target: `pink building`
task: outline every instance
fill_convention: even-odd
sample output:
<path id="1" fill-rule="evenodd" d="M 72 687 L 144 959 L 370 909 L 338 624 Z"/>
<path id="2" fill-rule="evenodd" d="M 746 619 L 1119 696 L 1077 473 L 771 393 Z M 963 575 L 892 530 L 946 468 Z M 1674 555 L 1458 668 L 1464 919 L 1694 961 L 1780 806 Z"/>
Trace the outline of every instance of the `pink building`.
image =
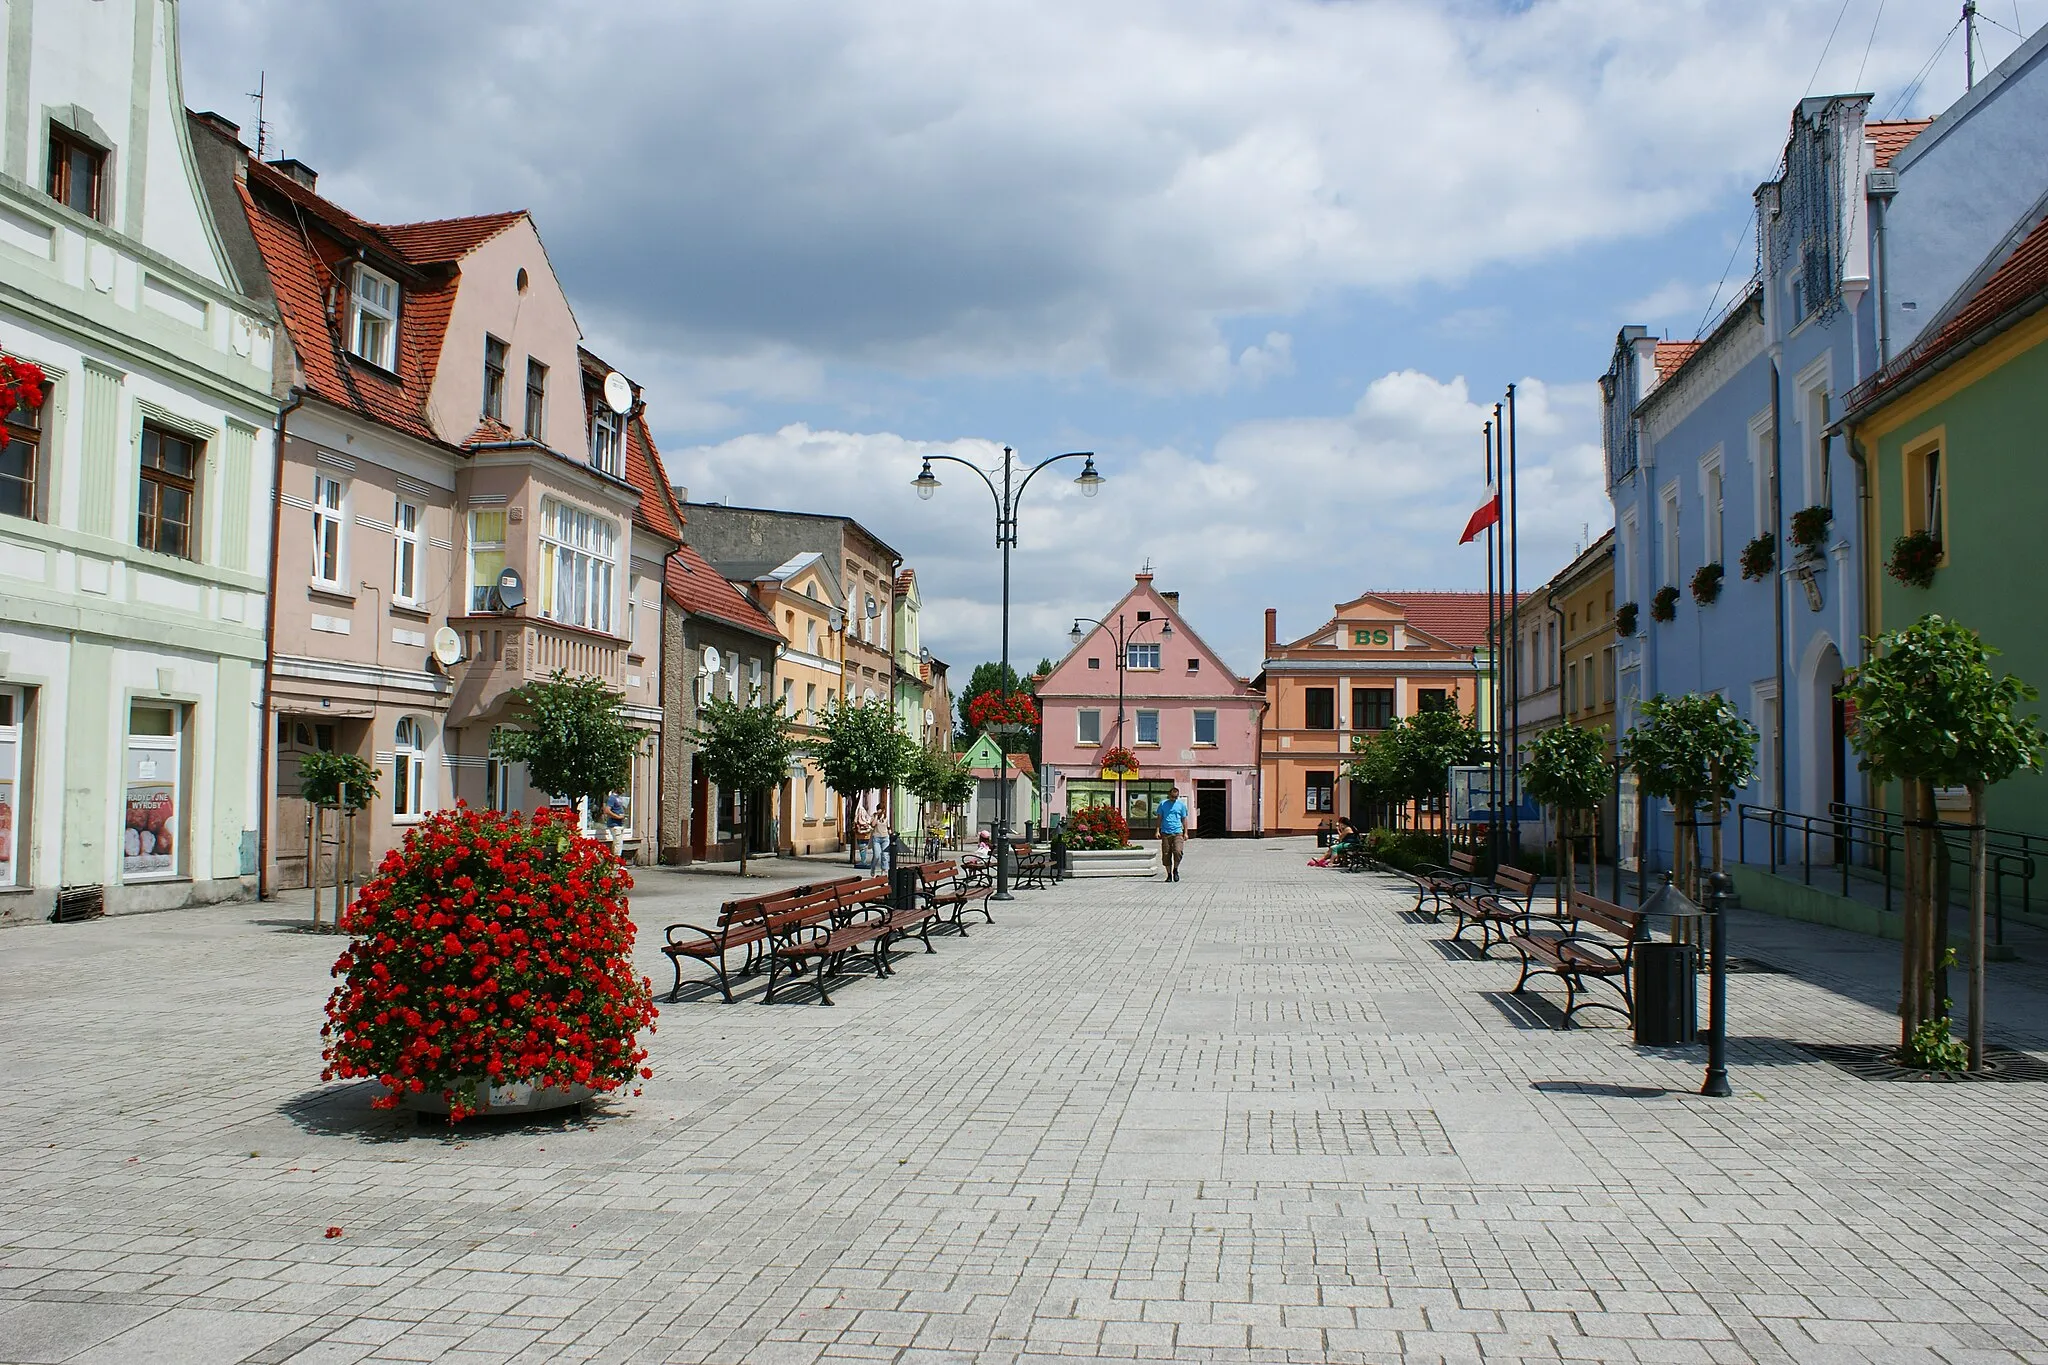
<path id="1" fill-rule="evenodd" d="M 1132 588 L 1055 668 L 1038 689 L 1043 719 L 1043 779 L 1049 815 L 1117 803 L 1118 780 L 1102 766 L 1103 756 L 1121 746 L 1136 755 L 1139 776 L 1123 780 L 1123 802 L 1134 835 L 1156 835 L 1155 810 L 1170 785 L 1178 785 L 1193 814 L 1191 833 L 1202 838 L 1257 833 L 1260 722 L 1264 698 L 1199 638 L 1180 615 L 1178 594 L 1157 592 L 1150 572 L 1140 572 Z"/>

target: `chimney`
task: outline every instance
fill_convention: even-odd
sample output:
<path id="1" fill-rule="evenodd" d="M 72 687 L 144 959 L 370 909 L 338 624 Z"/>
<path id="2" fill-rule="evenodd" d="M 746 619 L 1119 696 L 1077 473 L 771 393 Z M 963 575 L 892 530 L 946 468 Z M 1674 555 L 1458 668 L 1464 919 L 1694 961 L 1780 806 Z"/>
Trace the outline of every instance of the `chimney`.
<path id="1" fill-rule="evenodd" d="M 1180 592 L 1176 590 L 1159 593 L 1161 597 L 1172 610 L 1177 614 L 1180 604 Z"/>
<path id="2" fill-rule="evenodd" d="M 273 169 L 293 180 L 310 191 L 315 191 L 317 184 L 317 173 L 304 163 L 294 158 L 282 158 L 265 163 Z"/>
<path id="3" fill-rule="evenodd" d="M 671 484 L 671 492 L 678 503 L 687 504 L 689 500 L 689 490 L 687 486 L 678 484 Z"/>
<path id="4" fill-rule="evenodd" d="M 239 126 L 218 112 L 210 111 L 188 113 L 190 118 L 209 127 L 212 131 L 228 140 L 239 144 Z"/>
<path id="5" fill-rule="evenodd" d="M 1154 576 L 1148 568 L 1135 574 L 1135 581 L 1142 584 L 1148 584 L 1152 581 Z"/>
<path id="6" fill-rule="evenodd" d="M 1277 609 L 1267 608 L 1265 612 L 1265 635 L 1266 650 L 1269 657 L 1277 646 Z"/>

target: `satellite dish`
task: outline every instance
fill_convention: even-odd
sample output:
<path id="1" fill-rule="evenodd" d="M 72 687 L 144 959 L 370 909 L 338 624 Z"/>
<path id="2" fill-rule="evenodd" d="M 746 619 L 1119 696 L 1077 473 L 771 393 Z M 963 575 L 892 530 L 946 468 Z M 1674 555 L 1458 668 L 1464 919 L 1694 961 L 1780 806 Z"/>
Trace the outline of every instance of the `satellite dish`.
<path id="1" fill-rule="evenodd" d="M 721 666 L 721 660 L 719 652 L 715 647 L 706 646 L 703 651 L 703 671 L 707 673 L 715 673 L 719 671 Z"/>
<path id="2" fill-rule="evenodd" d="M 432 642 L 432 651 L 435 658 L 444 668 L 451 667 L 462 660 L 462 642 L 460 636 L 451 628 L 444 625 L 435 631 Z"/>
<path id="3" fill-rule="evenodd" d="M 629 411 L 632 403 L 632 392 L 630 383 L 623 375 L 616 371 L 609 371 L 603 382 L 603 395 L 607 405 L 616 413 L 623 414 Z"/>
<path id="4" fill-rule="evenodd" d="M 521 577 L 515 569 L 507 567 L 501 570 L 496 583 L 496 594 L 502 607 L 506 609 L 516 609 L 524 604 L 526 600 Z"/>

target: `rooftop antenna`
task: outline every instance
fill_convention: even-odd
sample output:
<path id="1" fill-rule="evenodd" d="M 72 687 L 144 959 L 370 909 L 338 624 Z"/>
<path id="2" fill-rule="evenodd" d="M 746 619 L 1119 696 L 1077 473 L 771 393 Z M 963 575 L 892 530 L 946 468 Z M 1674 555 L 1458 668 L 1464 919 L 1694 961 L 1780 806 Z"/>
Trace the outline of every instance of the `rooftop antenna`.
<path id="1" fill-rule="evenodd" d="M 247 97 L 253 100 L 257 107 L 257 137 L 256 156 L 259 161 L 264 160 L 269 146 L 268 132 L 270 125 L 264 120 L 264 110 L 266 94 L 267 72 L 259 70 L 259 86 L 256 92 L 248 92 Z"/>
<path id="2" fill-rule="evenodd" d="M 1977 8 L 1976 0 L 1964 0 L 1962 7 L 1962 20 L 1965 32 L 1966 74 L 1966 91 L 1974 89 Z"/>

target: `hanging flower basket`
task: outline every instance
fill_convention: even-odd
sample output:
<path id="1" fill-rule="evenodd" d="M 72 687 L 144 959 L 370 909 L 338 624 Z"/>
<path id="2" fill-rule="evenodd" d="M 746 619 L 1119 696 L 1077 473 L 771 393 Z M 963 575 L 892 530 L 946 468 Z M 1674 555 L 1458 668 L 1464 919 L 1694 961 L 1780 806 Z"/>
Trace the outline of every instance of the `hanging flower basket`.
<path id="1" fill-rule="evenodd" d="M 1690 581 L 1690 591 L 1695 602 L 1701 605 L 1710 605 L 1719 598 L 1725 571 L 1723 565 L 1718 562 L 1700 566 Z"/>
<path id="2" fill-rule="evenodd" d="M 47 377 L 38 365 L 9 356 L 0 356 L 0 419 L 10 416 L 19 408 L 40 409 L 45 399 Z M 0 421 L 0 448 L 4 448 L 9 439 L 4 422 Z"/>
<path id="3" fill-rule="evenodd" d="M 1679 596 L 1679 590 L 1676 586 L 1667 585 L 1657 590 L 1653 597 L 1651 607 L 1651 615 L 1654 621 L 1669 622 L 1675 619 L 1675 611 Z"/>
<path id="4" fill-rule="evenodd" d="M 1637 632 L 1639 609 L 1638 604 L 1634 602 L 1626 602 L 1617 608 L 1614 619 L 1615 628 L 1618 635 L 1625 638 L 1634 636 Z"/>
<path id="5" fill-rule="evenodd" d="M 1740 562 L 1742 576 L 1745 580 L 1763 581 L 1775 567 L 1776 555 L 1776 538 L 1774 533 L 1766 532 L 1749 542 L 1743 549 Z"/>
<path id="6" fill-rule="evenodd" d="M 1136 755 L 1128 748 L 1118 747 L 1109 750 L 1102 755 L 1099 766 L 1105 774 L 1120 774 L 1127 779 L 1138 776 L 1140 769 L 1140 765 Z"/>
<path id="7" fill-rule="evenodd" d="M 1942 541 L 1927 532 L 1915 532 L 1898 538 L 1894 543 L 1886 569 L 1888 574 L 1907 586 L 1922 589 L 1930 588 L 1943 554 Z"/>
<path id="8" fill-rule="evenodd" d="M 1017 692 L 1007 693 L 991 691 L 976 696 L 968 703 L 967 716 L 971 726 L 1003 736 L 1026 734 L 1040 724 L 1040 713 L 1036 700 L 1029 693 Z"/>
<path id="9" fill-rule="evenodd" d="M 1813 505 L 1794 513 L 1791 519 L 1790 538 L 1795 547 L 1806 554 L 1818 555 L 1823 548 L 1832 518 L 1832 509 L 1825 505 Z"/>

